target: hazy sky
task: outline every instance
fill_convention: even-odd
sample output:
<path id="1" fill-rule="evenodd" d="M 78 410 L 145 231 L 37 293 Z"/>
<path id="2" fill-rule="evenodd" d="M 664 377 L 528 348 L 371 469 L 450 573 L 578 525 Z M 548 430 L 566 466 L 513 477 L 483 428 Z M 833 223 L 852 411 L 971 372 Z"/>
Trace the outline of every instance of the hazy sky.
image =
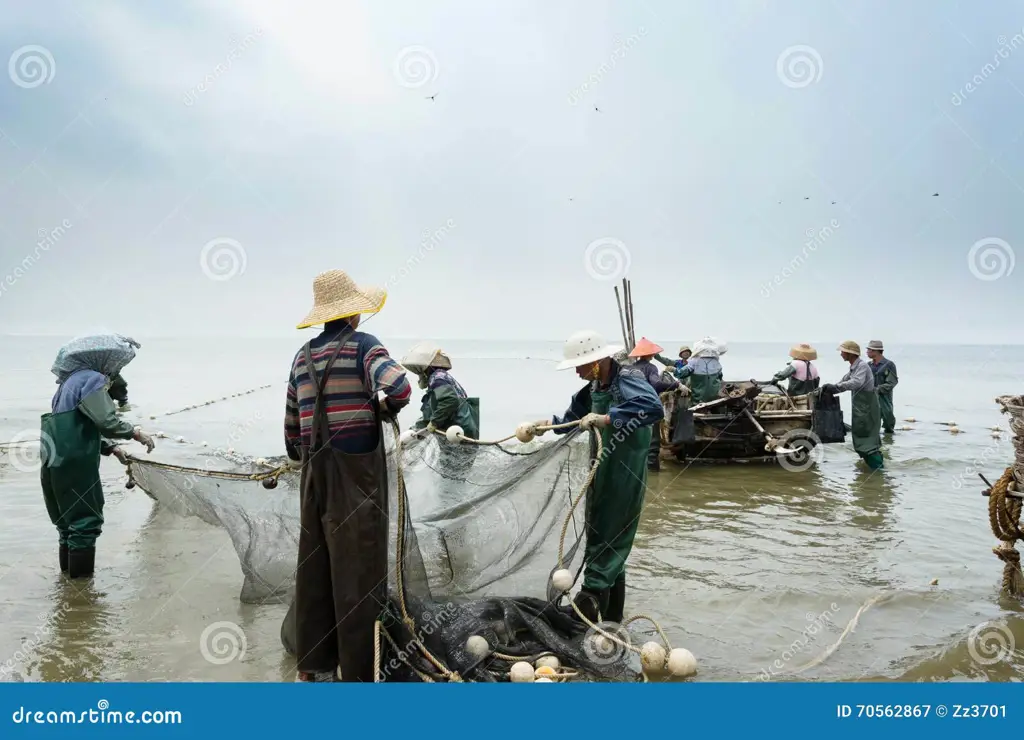
<path id="1" fill-rule="evenodd" d="M 345 269 L 359 282 L 389 286 L 388 304 L 367 328 L 380 337 L 560 339 L 581 327 L 619 333 L 611 286 L 626 265 L 634 285 L 638 332 L 657 340 L 714 334 L 730 341 L 876 338 L 897 342 L 1024 342 L 1024 266 L 1010 270 L 1024 240 L 1024 6 L 1010 1 L 745 2 L 722 0 L 340 2 L 336 1 L 102 2 L 0 0 L 0 149 L 0 332 L 69 334 L 109 327 L 136 336 L 203 334 L 289 334 L 311 305 L 311 278 L 329 268 Z"/>

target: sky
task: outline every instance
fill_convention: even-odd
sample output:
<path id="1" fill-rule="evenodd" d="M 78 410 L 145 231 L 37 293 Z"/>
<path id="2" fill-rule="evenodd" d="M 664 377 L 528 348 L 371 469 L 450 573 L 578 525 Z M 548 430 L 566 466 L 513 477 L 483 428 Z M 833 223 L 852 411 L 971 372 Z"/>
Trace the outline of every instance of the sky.
<path id="1" fill-rule="evenodd" d="M 881 338 L 889 345 L 903 343 L 1024 343 L 1024 266 L 1015 268 L 1016 251 L 1024 250 L 1024 6 L 1014 2 L 689 0 L 459 2 L 263 0 L 209 2 L 0 0 L 0 156 L 0 333 L 73 335 L 108 329 L 136 336 L 301 336 L 295 328 L 312 305 L 312 279 L 323 270 L 343 269 L 361 284 L 386 286 L 389 300 L 366 329 L 383 338 L 559 340 L 582 328 L 621 335 L 612 286 L 625 275 L 632 281 L 638 334 L 654 339 L 717 336 L 730 342 Z"/>

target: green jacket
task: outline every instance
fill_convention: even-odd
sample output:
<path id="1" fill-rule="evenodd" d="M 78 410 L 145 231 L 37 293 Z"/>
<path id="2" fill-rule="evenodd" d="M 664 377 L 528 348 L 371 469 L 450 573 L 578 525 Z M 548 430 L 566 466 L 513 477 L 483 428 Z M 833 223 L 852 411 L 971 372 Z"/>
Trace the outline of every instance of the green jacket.
<path id="1" fill-rule="evenodd" d="M 421 417 L 414 426 L 415 429 L 421 429 L 432 423 L 437 430 L 442 431 L 453 425 L 461 426 L 467 437 L 479 440 L 479 398 L 470 398 L 450 374 L 442 370 L 437 370 L 432 373 L 428 382 L 428 387 L 421 403 Z"/>

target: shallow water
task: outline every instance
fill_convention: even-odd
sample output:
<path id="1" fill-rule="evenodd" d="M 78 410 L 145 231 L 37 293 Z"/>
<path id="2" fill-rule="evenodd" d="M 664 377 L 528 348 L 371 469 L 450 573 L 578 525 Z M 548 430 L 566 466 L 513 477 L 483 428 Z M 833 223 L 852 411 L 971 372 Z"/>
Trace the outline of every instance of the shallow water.
<path id="1" fill-rule="evenodd" d="M 658 617 L 675 644 L 687 647 L 700 659 L 700 680 L 1020 680 L 1024 675 L 1024 609 L 999 594 L 1001 571 L 975 469 L 994 481 L 1014 455 L 1008 432 L 995 441 L 987 427 L 1008 428 L 992 399 L 1020 391 L 1024 347 L 975 347 L 970 353 L 984 365 L 983 378 L 959 376 L 949 347 L 912 346 L 890 350 L 902 377 L 896 392 L 897 417 L 917 417 L 913 430 L 898 433 L 885 445 L 886 469 L 872 475 L 848 445 L 827 445 L 821 465 L 803 474 L 763 465 L 712 466 L 668 464 L 650 479 L 645 511 L 630 565 L 627 610 Z M 294 667 L 281 648 L 278 633 L 285 606 L 240 604 L 238 560 L 227 534 L 194 518 L 181 518 L 157 506 L 138 489 L 125 490 L 123 467 L 104 461 L 105 525 L 92 584 L 62 580 L 56 566 L 56 536 L 44 510 L 36 473 L 17 471 L 0 455 L 3 533 L 0 539 L 0 616 L 9 627 L 0 634 L 0 680 L 52 681 L 115 680 L 257 681 L 291 680 Z M 199 341 L 139 338 L 144 347 L 126 372 L 133 409 L 126 415 L 152 430 L 257 456 L 281 455 L 284 384 L 297 339 Z M 561 412 L 580 383 L 572 374 L 552 371 L 559 345 L 451 342 L 456 377 L 481 401 L 483 438 L 506 436 L 520 422 Z M 60 338 L 0 338 L 7 367 L 0 389 L 0 441 L 38 433 L 38 418 L 56 387 L 48 371 Z M 765 377 L 785 364 L 786 346 L 737 344 L 723 359 L 728 378 Z M 838 649 L 819 664 L 801 671 L 833 645 L 864 603 L 879 597 Z M 818 365 L 825 380 L 837 380 L 844 367 L 827 342 Z M 273 387 L 170 416 L 163 413 L 269 384 Z M 218 622 L 234 622 L 244 633 L 235 647 Z M 154 456 L 180 451 L 184 446 L 164 438 Z M 956 420 L 965 433 L 952 436 L 935 422 Z M 387 341 L 398 357 L 411 342 Z M 402 415 L 403 426 L 415 420 L 412 408 Z M 203 633 L 223 635 L 210 646 Z"/>

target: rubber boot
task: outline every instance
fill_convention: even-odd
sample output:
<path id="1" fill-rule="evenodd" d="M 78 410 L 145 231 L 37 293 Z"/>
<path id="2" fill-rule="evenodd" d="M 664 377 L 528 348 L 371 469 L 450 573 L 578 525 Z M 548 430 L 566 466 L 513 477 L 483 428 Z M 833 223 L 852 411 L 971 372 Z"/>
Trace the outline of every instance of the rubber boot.
<path id="1" fill-rule="evenodd" d="M 608 608 L 609 590 L 594 591 L 584 588 L 577 595 L 574 600 L 574 603 L 578 609 L 590 622 L 595 623 L 603 617 Z M 576 610 L 572 610 L 572 615 L 579 620 L 579 615 Z"/>
<path id="2" fill-rule="evenodd" d="M 610 590 L 609 595 L 607 611 L 605 615 L 605 620 L 610 622 L 621 623 L 624 617 L 625 586 L 626 588 L 625 575 L 623 572 L 618 578 Z"/>
<path id="3" fill-rule="evenodd" d="M 68 567 L 68 576 L 71 578 L 90 577 L 94 574 L 95 547 L 90 548 L 76 549 L 69 550 Z"/>
<path id="4" fill-rule="evenodd" d="M 69 557 L 69 552 L 66 544 L 61 544 L 59 547 L 59 564 L 61 572 L 65 573 L 68 571 Z"/>

